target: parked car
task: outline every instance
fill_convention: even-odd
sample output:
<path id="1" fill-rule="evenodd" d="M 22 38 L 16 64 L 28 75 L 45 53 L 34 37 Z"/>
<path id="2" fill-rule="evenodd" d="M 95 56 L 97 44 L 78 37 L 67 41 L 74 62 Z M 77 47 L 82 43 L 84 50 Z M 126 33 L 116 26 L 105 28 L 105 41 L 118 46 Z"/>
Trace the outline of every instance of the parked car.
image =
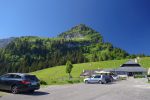
<path id="1" fill-rule="evenodd" d="M 39 89 L 40 87 L 40 83 L 38 79 L 35 75 L 31 75 L 20 73 L 10 73 L 0 76 L 0 89 L 3 90 L 8 90 L 12 92 L 14 94 L 16 94 L 20 92 L 34 92 L 34 91 Z"/>
<path id="2" fill-rule="evenodd" d="M 122 71 L 116 73 L 118 76 L 120 80 L 126 80 L 128 77 L 127 73 Z"/>
<path id="3" fill-rule="evenodd" d="M 111 80 L 110 76 L 106 75 L 93 75 L 93 76 L 89 78 L 85 78 L 84 81 L 86 84 L 90 83 L 94 83 L 105 84 L 111 82 Z"/>
<path id="4" fill-rule="evenodd" d="M 118 75 L 119 79 L 124 80 L 126 80 L 128 77 L 129 76 L 125 74 L 122 74 Z"/>

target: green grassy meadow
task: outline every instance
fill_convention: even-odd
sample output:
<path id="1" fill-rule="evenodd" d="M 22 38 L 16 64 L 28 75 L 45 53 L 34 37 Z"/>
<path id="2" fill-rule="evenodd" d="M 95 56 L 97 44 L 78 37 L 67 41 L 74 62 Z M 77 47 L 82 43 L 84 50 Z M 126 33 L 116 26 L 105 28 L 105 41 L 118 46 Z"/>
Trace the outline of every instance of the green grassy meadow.
<path id="1" fill-rule="evenodd" d="M 83 70 L 99 69 L 112 68 L 116 68 L 120 66 L 122 64 L 128 60 L 112 60 L 110 61 L 106 61 L 94 62 L 86 63 L 76 64 L 72 65 L 75 67 L 72 70 L 72 74 L 71 72 L 73 79 L 74 80 L 68 80 L 68 74 L 66 74 L 65 69 L 65 65 L 63 66 L 58 66 L 50 68 L 49 68 L 42 70 L 31 73 L 35 75 L 41 80 L 44 81 L 48 84 L 50 85 L 51 84 L 59 84 L 74 83 L 78 83 L 83 80 L 80 78 L 79 78 L 81 73 L 82 73 Z"/>
<path id="2" fill-rule="evenodd" d="M 147 57 L 143 58 L 140 60 L 139 61 L 140 64 L 145 68 L 150 68 L 150 57 Z"/>
<path id="3" fill-rule="evenodd" d="M 45 82 L 49 85 L 54 84 L 63 84 L 74 83 L 78 83 L 84 80 L 81 78 L 79 78 L 81 73 L 82 73 L 83 70 L 101 69 L 112 68 L 118 68 L 119 66 L 129 60 L 125 59 L 123 60 L 115 60 L 105 61 L 93 62 L 77 64 L 72 65 L 75 67 L 72 69 L 72 73 L 71 73 L 73 77 L 73 79 L 71 80 L 68 79 L 68 74 L 66 74 L 65 69 L 65 65 L 62 66 L 58 66 L 41 70 L 31 73 L 32 74 L 36 75 L 39 79 Z M 146 68 L 149 68 L 150 66 L 150 57 L 147 57 L 143 58 L 139 61 L 142 66 Z"/>

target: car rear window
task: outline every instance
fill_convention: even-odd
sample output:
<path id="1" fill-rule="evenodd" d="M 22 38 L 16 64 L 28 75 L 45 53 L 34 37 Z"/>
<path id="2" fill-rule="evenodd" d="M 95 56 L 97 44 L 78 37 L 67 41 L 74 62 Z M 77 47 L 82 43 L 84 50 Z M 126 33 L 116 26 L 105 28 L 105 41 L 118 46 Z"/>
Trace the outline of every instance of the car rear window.
<path id="1" fill-rule="evenodd" d="M 38 81 L 37 77 L 34 75 L 26 75 L 25 78 L 27 80 L 34 81 Z"/>

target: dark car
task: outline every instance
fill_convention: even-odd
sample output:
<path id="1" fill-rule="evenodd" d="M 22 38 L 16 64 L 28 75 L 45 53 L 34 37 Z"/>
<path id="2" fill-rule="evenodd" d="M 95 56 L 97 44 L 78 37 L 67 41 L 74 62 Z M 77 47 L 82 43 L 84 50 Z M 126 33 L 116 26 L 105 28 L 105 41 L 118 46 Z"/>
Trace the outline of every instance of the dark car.
<path id="1" fill-rule="evenodd" d="M 15 94 L 21 92 L 34 92 L 34 91 L 39 89 L 40 87 L 40 83 L 38 79 L 35 75 L 31 75 L 20 73 L 10 73 L 0 76 L 0 89 L 3 90 L 8 90 Z"/>
<path id="2" fill-rule="evenodd" d="M 113 81 L 112 76 L 110 75 L 104 75 L 104 76 L 106 83 L 109 83 Z"/>

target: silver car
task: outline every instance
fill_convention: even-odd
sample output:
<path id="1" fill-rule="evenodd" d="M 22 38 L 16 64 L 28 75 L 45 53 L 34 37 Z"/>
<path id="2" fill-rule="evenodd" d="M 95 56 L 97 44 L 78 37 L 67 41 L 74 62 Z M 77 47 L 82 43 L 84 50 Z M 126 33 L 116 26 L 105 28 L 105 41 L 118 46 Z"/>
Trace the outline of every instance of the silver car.
<path id="1" fill-rule="evenodd" d="M 89 83 L 93 83 L 106 84 L 107 82 L 106 78 L 108 77 L 105 75 L 93 75 L 93 76 L 89 78 L 85 78 L 84 81 L 84 83 L 88 84 Z"/>

